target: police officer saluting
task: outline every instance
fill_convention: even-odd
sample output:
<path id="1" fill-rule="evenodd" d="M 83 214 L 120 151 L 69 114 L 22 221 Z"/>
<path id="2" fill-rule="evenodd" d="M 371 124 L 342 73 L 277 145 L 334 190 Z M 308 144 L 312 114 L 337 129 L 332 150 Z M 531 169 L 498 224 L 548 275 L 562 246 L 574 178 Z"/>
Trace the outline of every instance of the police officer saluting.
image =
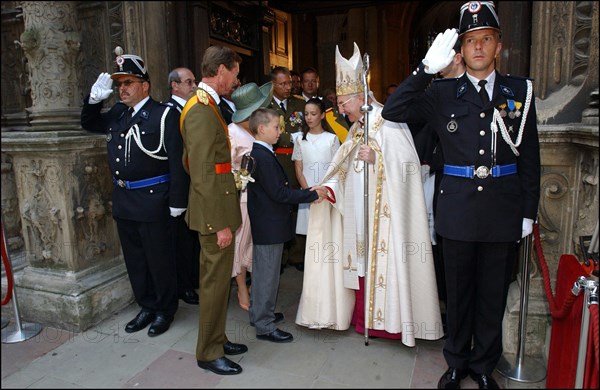
<path id="1" fill-rule="evenodd" d="M 187 206 L 187 188 L 184 184 L 186 174 L 181 163 L 182 149 L 182 139 L 179 131 L 178 114 L 167 105 L 158 102 L 149 97 L 150 79 L 143 61 L 138 55 L 122 55 L 122 48 L 115 49 L 117 70 L 111 75 L 102 72 L 84 100 L 81 118 L 82 127 L 87 131 L 106 133 L 108 161 L 113 183 L 112 202 L 112 214 L 116 222 L 126 266 L 136 301 L 142 309 L 126 326 L 125 331 L 129 333 L 136 332 L 150 325 L 148 336 L 157 336 L 168 330 L 178 306 L 176 268 L 171 252 L 171 239 L 167 229 L 171 213 Z M 102 102 L 112 94 L 113 79 L 118 89 L 120 99 L 107 113 L 101 113 Z"/>
<path id="2" fill-rule="evenodd" d="M 435 228 L 442 238 L 447 290 L 447 337 L 443 352 L 449 368 L 439 380 L 438 388 L 460 388 L 461 379 L 469 375 L 483 388 L 499 388 L 491 375 L 502 353 L 502 323 L 508 288 L 517 251 L 517 242 L 530 233 L 537 213 L 540 190 L 540 160 L 535 103 L 531 80 L 502 75 L 495 70 L 495 59 L 502 49 L 500 24 L 492 1 L 472 1 L 461 6 L 459 33 L 452 28 L 437 37 L 420 65 L 396 90 L 386 103 L 382 115 L 386 119 L 399 122 L 428 122 L 438 135 L 444 152 L 444 174 L 439 188 Z M 461 50 L 466 66 L 466 73 L 458 78 L 436 80 L 428 87 L 435 74 L 450 63 L 454 55 L 453 47 L 458 37 L 462 43 Z"/>

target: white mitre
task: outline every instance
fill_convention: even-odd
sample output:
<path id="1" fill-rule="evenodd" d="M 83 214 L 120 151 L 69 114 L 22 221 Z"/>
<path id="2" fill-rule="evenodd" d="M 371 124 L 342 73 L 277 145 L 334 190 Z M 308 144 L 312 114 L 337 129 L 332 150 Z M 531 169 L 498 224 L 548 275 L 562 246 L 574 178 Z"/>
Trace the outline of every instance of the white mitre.
<path id="1" fill-rule="evenodd" d="M 336 92 L 337 96 L 341 96 L 359 93 L 364 91 L 364 87 L 362 79 L 363 63 L 359 48 L 355 42 L 354 44 L 354 52 L 350 59 L 346 59 L 340 54 L 338 46 L 336 44 L 336 53 L 335 57 L 336 65 Z"/>

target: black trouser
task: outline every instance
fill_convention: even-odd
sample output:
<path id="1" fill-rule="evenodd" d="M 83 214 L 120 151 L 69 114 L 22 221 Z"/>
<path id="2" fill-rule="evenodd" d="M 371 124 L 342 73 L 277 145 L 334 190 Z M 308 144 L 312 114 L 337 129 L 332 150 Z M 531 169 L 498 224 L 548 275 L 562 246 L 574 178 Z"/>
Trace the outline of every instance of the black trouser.
<path id="1" fill-rule="evenodd" d="M 140 222 L 115 218 L 128 274 L 136 301 L 144 310 L 169 317 L 173 317 L 178 307 L 176 268 L 171 249 L 171 237 L 168 231 L 168 221 L 150 222 Z"/>
<path id="2" fill-rule="evenodd" d="M 512 270 L 517 253 L 517 244 L 513 242 L 490 243 L 457 241 L 444 238 L 442 243 L 443 247 L 447 293 L 447 337 L 443 352 L 449 366 L 460 369 L 470 369 L 479 374 L 491 375 L 502 353 L 502 322 L 505 310 L 508 287 L 511 280 Z"/>

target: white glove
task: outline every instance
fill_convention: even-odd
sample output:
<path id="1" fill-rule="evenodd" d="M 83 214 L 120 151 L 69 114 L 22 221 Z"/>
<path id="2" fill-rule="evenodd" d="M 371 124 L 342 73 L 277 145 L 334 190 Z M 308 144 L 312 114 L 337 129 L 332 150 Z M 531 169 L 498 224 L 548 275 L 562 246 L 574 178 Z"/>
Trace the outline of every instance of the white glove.
<path id="1" fill-rule="evenodd" d="M 522 227 L 522 238 L 524 238 L 533 232 L 533 220 L 528 218 L 524 218 L 523 220 Z"/>
<path id="2" fill-rule="evenodd" d="M 458 35 L 456 29 L 448 29 L 443 33 L 439 33 L 431 46 L 422 62 L 425 66 L 425 72 L 428 74 L 436 74 L 451 63 L 456 53 L 453 48 L 458 38 Z"/>
<path id="3" fill-rule="evenodd" d="M 169 207 L 170 211 L 170 215 L 173 217 L 177 217 L 182 214 L 186 211 L 186 208 L 177 208 Z"/>
<path id="4" fill-rule="evenodd" d="M 248 182 L 255 182 L 255 179 L 253 178 L 249 175 L 240 175 L 241 189 L 241 191 L 244 191 L 246 189 Z"/>
<path id="5" fill-rule="evenodd" d="M 109 97 L 113 93 L 112 87 L 113 81 L 109 73 L 101 73 L 91 89 L 89 101 L 90 104 L 95 104 L 99 103 Z"/>

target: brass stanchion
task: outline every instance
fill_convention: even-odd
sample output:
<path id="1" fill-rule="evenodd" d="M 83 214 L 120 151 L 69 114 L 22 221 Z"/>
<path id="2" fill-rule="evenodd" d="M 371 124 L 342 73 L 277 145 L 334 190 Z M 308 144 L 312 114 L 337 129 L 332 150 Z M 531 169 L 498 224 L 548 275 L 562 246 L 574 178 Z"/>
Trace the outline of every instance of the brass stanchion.
<path id="1" fill-rule="evenodd" d="M 546 377 L 546 370 L 543 364 L 537 359 L 529 357 L 526 362 L 525 357 L 525 345 L 529 285 L 530 278 L 529 271 L 529 262 L 532 243 L 532 233 L 523 239 L 521 250 L 522 269 L 521 274 L 520 305 L 520 309 L 518 339 L 518 350 L 516 356 L 515 364 L 510 363 L 505 354 L 502 355 L 497 365 L 496 370 L 506 377 L 519 382 L 538 382 L 542 380 Z"/>
<path id="2" fill-rule="evenodd" d="M 15 326 L 5 326 L 3 323 L 1 333 L 2 343 L 14 343 L 27 340 L 39 334 L 42 329 L 41 324 L 33 323 L 21 322 L 17 299 L 15 284 L 13 282 L 11 301 L 14 313 Z M 13 277 L 12 272 L 12 265 L 8 258 L 8 246 L 7 246 L 3 230 L 3 220 L 2 223 L 2 244 L 4 249 L 3 253 L 7 258 L 6 271 L 7 277 Z"/>

